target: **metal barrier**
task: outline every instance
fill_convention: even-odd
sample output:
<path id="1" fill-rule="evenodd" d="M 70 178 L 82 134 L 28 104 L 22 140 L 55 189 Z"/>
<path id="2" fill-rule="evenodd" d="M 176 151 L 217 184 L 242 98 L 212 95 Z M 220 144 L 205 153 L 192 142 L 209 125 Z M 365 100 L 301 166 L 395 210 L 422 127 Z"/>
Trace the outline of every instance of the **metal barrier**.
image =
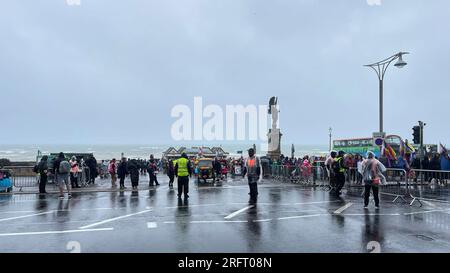
<path id="1" fill-rule="evenodd" d="M 406 180 L 407 174 L 404 169 L 391 168 L 387 168 L 386 172 L 384 174 L 386 181 L 385 185 L 397 185 L 406 184 Z M 357 168 L 348 168 L 351 169 L 346 171 L 346 181 L 350 183 L 350 185 L 362 186 L 363 184 L 362 177 L 363 179 L 362 174 L 358 172 Z M 350 171 L 355 171 L 355 173 L 351 175 L 350 176 Z"/>
<path id="2" fill-rule="evenodd" d="M 420 191 L 418 196 L 412 195 L 411 187 L 416 186 L 420 183 L 429 183 L 434 179 L 438 182 L 447 184 L 450 179 L 450 171 L 426 170 L 415 170 L 407 171 L 403 169 L 395 168 L 387 168 L 384 174 L 385 179 L 384 183 L 380 186 L 380 194 L 394 196 L 392 202 L 396 202 L 402 200 L 412 206 L 416 201 L 423 207 L 422 201 L 449 202 L 443 200 L 424 198 Z M 317 185 L 320 189 L 327 190 L 331 190 L 329 178 L 324 167 L 320 166 L 313 166 L 310 172 L 300 167 L 294 166 L 272 165 L 270 169 L 270 176 L 273 180 L 281 182 L 286 182 L 316 187 Z M 359 174 L 357 168 L 352 168 L 346 173 L 348 180 L 347 187 L 364 187 L 364 183 L 362 180 L 362 174 Z M 354 171 L 353 174 L 349 172 Z"/>
<path id="3" fill-rule="evenodd" d="M 283 179 L 282 170 L 282 166 L 278 165 L 272 165 L 271 168 L 270 176 L 273 180 L 280 181 Z"/>
<path id="4" fill-rule="evenodd" d="M 77 177 L 78 181 L 78 184 L 82 187 L 86 187 L 89 185 L 90 179 L 90 169 L 87 167 L 83 167 L 81 170 L 81 172 L 79 172 Z"/>
<path id="5" fill-rule="evenodd" d="M 32 187 L 38 187 L 39 185 L 40 176 L 32 171 L 34 167 L 28 166 L 9 166 L 8 169 L 11 173 L 11 178 L 13 182 L 14 187 L 19 189 L 20 192 L 23 188 Z M 90 177 L 90 172 L 88 167 L 82 168 L 77 177 L 79 185 L 83 187 L 87 187 L 89 183 Z M 55 181 L 55 176 L 49 172 L 48 175 L 48 179 L 47 184 L 49 185 L 53 184 L 56 188 L 57 184 Z"/>
<path id="6" fill-rule="evenodd" d="M 387 195 L 395 197 L 392 202 L 395 202 L 400 199 L 412 206 L 416 201 L 422 206 L 421 198 L 413 195 L 410 190 L 410 184 L 408 180 L 408 172 L 403 169 L 391 168 L 387 168 L 385 173 L 383 174 L 385 178 L 384 183 L 380 185 L 380 194 Z M 349 187 L 364 187 L 364 181 L 362 181 L 362 176 L 357 176 L 360 180 L 357 179 L 356 184 L 353 179 L 350 179 Z M 406 187 L 403 193 L 402 191 L 402 186 Z M 361 195 L 364 195 L 364 191 L 363 191 Z M 406 201 L 410 198 L 410 202 Z"/>
<path id="7" fill-rule="evenodd" d="M 313 173 L 313 178 L 314 182 L 319 181 L 320 181 L 319 185 L 318 183 L 319 189 L 330 191 L 328 190 L 331 190 L 330 180 L 329 176 L 327 172 L 323 166 L 314 166 L 312 167 Z"/>
<path id="8" fill-rule="evenodd" d="M 418 186 L 423 185 L 427 186 L 432 184 L 433 180 L 444 185 L 448 185 L 448 181 L 450 178 L 450 171 L 428 170 L 413 169 L 408 171 L 401 169 L 388 169 L 388 172 L 392 170 L 401 172 L 403 173 L 396 178 L 398 179 L 389 179 L 391 184 L 398 184 L 400 187 L 405 184 L 406 190 L 405 194 L 401 195 L 397 195 L 393 202 L 399 199 L 401 199 L 407 202 L 406 199 L 411 199 L 410 205 L 412 206 L 416 201 L 422 206 L 422 201 L 444 202 L 448 204 L 448 201 L 435 199 L 425 198 L 422 194 L 422 189 Z M 412 187 L 419 189 L 419 196 L 414 195 L 410 192 Z M 385 192 L 384 194 L 389 194 Z"/>
<path id="9" fill-rule="evenodd" d="M 279 182 L 299 184 L 309 186 L 317 186 L 322 188 L 329 187 L 328 181 L 325 178 L 325 172 L 323 166 L 312 166 L 311 169 L 296 166 L 276 165 L 272 165 L 271 170 L 270 177 L 274 180 Z M 319 185 L 316 184 L 316 181 L 322 181 Z"/>
<path id="10" fill-rule="evenodd" d="M 411 206 L 417 201 L 423 207 L 421 200 L 425 200 L 424 198 L 415 196 L 411 193 L 411 185 L 408 179 L 408 173 L 406 170 L 402 169 L 391 168 L 387 168 L 385 173 L 386 183 L 383 185 L 381 185 L 382 191 L 380 191 L 380 194 L 389 195 L 395 197 L 392 202 L 395 202 L 400 199 L 407 203 Z M 388 192 L 393 188 L 389 186 L 398 186 L 397 193 Z M 402 186 L 405 186 L 405 192 L 401 194 Z M 406 201 L 409 199 L 411 201 Z"/>
<path id="11" fill-rule="evenodd" d="M 409 179 L 415 183 L 418 184 L 419 182 L 423 184 L 428 184 L 434 181 L 439 183 L 448 184 L 448 180 L 450 180 L 450 171 L 433 170 L 417 169 L 411 169 L 408 175 L 408 179 Z"/>
<path id="12" fill-rule="evenodd" d="M 397 200 L 402 199 L 405 203 L 409 202 L 407 200 L 409 197 L 412 201 L 409 203 L 411 207 L 416 201 L 422 206 L 420 199 L 416 197 L 411 194 L 409 185 L 407 177 L 407 171 L 403 169 L 387 168 L 385 173 L 386 183 L 380 186 L 384 189 L 389 189 L 386 187 L 393 184 L 399 186 L 398 193 L 390 193 L 385 191 L 380 191 L 380 194 L 396 196 L 392 202 L 396 202 Z M 403 194 L 400 193 L 402 184 L 403 181 L 407 191 Z M 392 181 L 392 179 L 396 180 L 396 176 L 400 179 L 398 181 Z"/>
<path id="13" fill-rule="evenodd" d="M 346 178 L 346 182 L 348 182 L 353 183 L 358 182 L 358 173 L 359 173 L 357 168 L 355 167 L 350 167 L 346 170 L 345 174 Z"/>
<path id="14" fill-rule="evenodd" d="M 31 166 L 8 166 L 8 168 L 11 172 L 11 176 L 13 183 L 14 187 L 19 188 L 19 191 L 22 191 L 22 188 L 27 187 L 35 187 L 39 185 L 39 176 L 34 173 L 33 171 L 33 167 Z"/>
<path id="15" fill-rule="evenodd" d="M 353 184 L 361 185 L 358 180 L 357 174 L 359 174 L 358 169 L 354 167 L 350 167 L 346 170 L 345 174 L 346 178 L 346 182 L 349 182 L 351 186 Z"/>

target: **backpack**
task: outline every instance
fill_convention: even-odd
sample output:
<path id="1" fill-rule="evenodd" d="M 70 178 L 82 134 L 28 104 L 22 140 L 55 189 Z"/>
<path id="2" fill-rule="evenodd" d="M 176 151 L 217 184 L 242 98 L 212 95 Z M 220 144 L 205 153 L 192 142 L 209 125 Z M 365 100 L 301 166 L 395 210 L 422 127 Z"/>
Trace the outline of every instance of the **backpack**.
<path id="1" fill-rule="evenodd" d="M 331 168 L 334 173 L 339 173 L 341 168 L 340 163 L 340 162 L 342 159 L 342 158 L 338 160 L 335 160 L 332 164 Z"/>
<path id="2" fill-rule="evenodd" d="M 39 171 L 39 166 L 37 163 L 33 168 L 33 172 L 36 173 L 40 172 Z"/>
<path id="3" fill-rule="evenodd" d="M 70 172 L 71 168 L 71 166 L 69 162 L 65 160 L 61 162 L 59 168 L 59 173 L 62 174 L 68 174 Z"/>

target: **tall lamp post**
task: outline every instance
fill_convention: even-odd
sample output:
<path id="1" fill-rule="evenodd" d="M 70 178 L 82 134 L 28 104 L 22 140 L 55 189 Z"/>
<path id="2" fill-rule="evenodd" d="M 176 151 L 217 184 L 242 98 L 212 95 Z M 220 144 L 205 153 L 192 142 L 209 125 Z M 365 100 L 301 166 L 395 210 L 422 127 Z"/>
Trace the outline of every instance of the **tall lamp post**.
<path id="1" fill-rule="evenodd" d="M 422 170 L 423 166 L 423 161 L 426 154 L 425 150 L 424 152 L 423 141 L 423 132 L 424 126 L 427 124 L 422 121 L 418 121 L 420 129 L 420 162 L 420 167 Z"/>
<path id="2" fill-rule="evenodd" d="M 332 129 L 330 126 L 329 131 L 329 151 L 331 151 L 332 147 Z"/>
<path id="3" fill-rule="evenodd" d="M 364 65 L 373 69 L 377 74 L 379 81 L 379 133 L 384 133 L 383 128 L 383 83 L 385 74 L 389 66 L 393 61 L 397 60 L 397 62 L 393 65 L 399 68 L 402 68 L 408 64 L 403 60 L 403 55 L 410 53 L 408 52 L 400 52 L 386 59 L 376 63 Z"/>

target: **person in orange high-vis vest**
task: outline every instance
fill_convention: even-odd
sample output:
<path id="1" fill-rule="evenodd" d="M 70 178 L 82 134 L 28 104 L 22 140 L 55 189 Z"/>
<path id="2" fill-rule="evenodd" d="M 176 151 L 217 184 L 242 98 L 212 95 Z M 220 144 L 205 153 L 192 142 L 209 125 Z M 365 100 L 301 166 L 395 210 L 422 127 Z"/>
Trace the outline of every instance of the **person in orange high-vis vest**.
<path id="1" fill-rule="evenodd" d="M 255 156 L 255 150 L 252 148 L 248 150 L 249 158 L 246 160 L 244 172 L 244 176 L 247 174 L 250 192 L 249 194 L 250 196 L 249 204 L 256 204 L 258 194 L 257 183 L 260 178 L 261 172 L 261 167 L 259 158 Z"/>

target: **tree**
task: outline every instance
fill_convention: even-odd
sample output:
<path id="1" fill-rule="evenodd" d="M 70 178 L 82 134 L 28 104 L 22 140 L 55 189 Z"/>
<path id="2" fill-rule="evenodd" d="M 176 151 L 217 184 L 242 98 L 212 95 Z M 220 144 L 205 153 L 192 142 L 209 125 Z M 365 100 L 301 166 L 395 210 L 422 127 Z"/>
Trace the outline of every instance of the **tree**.
<path id="1" fill-rule="evenodd" d="M 5 166 L 10 166 L 11 163 L 9 159 L 2 158 L 1 160 L 0 158 L 0 168 L 4 167 Z"/>

